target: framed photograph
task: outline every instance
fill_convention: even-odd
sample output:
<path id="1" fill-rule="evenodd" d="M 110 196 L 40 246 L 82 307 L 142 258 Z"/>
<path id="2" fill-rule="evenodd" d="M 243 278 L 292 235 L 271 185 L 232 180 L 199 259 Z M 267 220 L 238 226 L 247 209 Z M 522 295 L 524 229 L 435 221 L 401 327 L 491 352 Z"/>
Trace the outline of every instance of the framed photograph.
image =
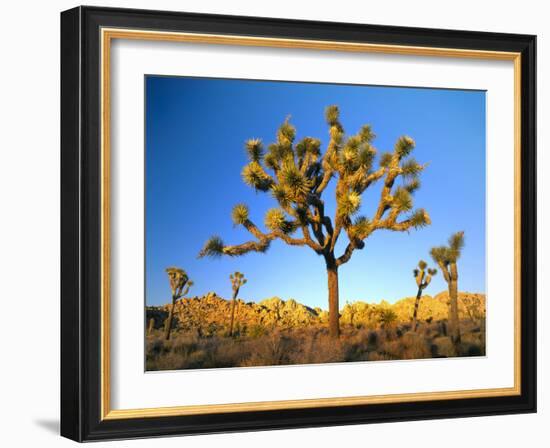
<path id="1" fill-rule="evenodd" d="M 535 36 L 88 7 L 79 7 L 61 13 L 62 328 L 61 434 L 78 441 L 536 412 L 536 295 Z"/>

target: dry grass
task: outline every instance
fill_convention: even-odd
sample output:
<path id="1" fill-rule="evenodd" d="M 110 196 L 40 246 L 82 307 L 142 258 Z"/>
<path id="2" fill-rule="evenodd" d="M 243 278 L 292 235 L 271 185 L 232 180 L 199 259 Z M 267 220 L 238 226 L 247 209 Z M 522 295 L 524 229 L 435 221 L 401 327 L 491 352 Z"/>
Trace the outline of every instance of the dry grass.
<path id="1" fill-rule="evenodd" d="M 225 336 L 199 337 L 197 332 L 174 332 L 170 341 L 163 341 L 161 330 L 155 330 L 146 339 L 146 369 L 150 371 L 165 370 L 307 364 L 361 361 L 394 360 L 469 356 L 483 356 L 485 352 L 485 335 L 481 328 L 464 319 L 461 323 L 462 340 L 459 346 L 454 346 L 446 332 L 446 321 L 441 321 L 421 324 L 416 332 L 412 332 L 409 324 L 372 328 L 356 327 L 349 325 L 343 327 L 340 339 L 334 340 L 329 337 L 327 328 L 320 326 L 289 330 L 270 330 L 256 328 L 247 334 L 232 338 Z"/>

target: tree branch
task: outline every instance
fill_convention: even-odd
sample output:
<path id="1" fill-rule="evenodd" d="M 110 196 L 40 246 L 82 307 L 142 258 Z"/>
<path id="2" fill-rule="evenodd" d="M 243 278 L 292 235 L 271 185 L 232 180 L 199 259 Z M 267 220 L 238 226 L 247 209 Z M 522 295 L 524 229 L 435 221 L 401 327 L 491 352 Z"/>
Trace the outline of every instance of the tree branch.
<path id="1" fill-rule="evenodd" d="M 259 240 L 261 240 L 267 238 L 267 234 L 266 234 L 259 230 L 259 229 L 253 222 L 248 219 L 246 219 L 243 223 L 242 225 L 254 236 Z"/>
<path id="2" fill-rule="evenodd" d="M 311 237 L 308 227 L 307 226 L 302 226 L 302 230 L 306 244 L 316 252 L 321 255 L 323 248 L 320 243 L 315 243 Z M 322 238 L 324 238 L 325 237 L 321 234 Z"/>
<path id="3" fill-rule="evenodd" d="M 185 290 L 186 291 L 181 292 L 177 295 L 176 300 L 177 300 L 184 296 L 189 292 L 191 285 L 188 284 Z"/>
<path id="4" fill-rule="evenodd" d="M 447 267 L 443 261 L 441 260 L 439 261 L 437 261 L 437 263 L 442 271 L 446 282 L 449 283 L 451 279 L 450 274 Z"/>
<path id="5" fill-rule="evenodd" d="M 332 236 L 334 232 L 333 228 L 332 223 L 329 217 L 325 215 L 324 202 L 318 194 L 309 194 L 308 197 L 308 202 L 313 205 L 315 209 L 315 213 L 316 223 L 319 226 L 312 225 L 315 235 L 320 245 L 324 246 Z M 325 236 L 322 231 L 322 226 L 324 226 L 326 230 L 328 235 L 328 239 L 325 239 Z"/>
<path id="6" fill-rule="evenodd" d="M 264 252 L 268 249 L 271 240 L 266 238 L 260 241 L 251 241 L 237 245 L 224 246 L 222 249 L 222 254 L 232 256 L 237 256 L 245 254 L 249 252 Z"/>
<path id="7" fill-rule="evenodd" d="M 324 173 L 322 179 L 321 177 L 321 181 L 316 189 L 316 193 L 320 195 L 326 188 L 328 185 L 333 175 L 333 171 L 330 167 L 326 166 L 325 168 L 324 166 Z M 327 154 L 326 152 L 325 155 Z"/>
<path id="8" fill-rule="evenodd" d="M 290 236 L 279 231 L 274 231 L 272 234 L 276 237 L 282 240 L 286 243 L 290 245 L 297 246 L 303 246 L 307 244 L 306 239 L 302 238 L 299 239 L 297 238 L 290 237 Z"/>
<path id="9" fill-rule="evenodd" d="M 363 249 L 365 245 L 364 241 L 354 239 L 354 240 L 350 241 L 347 246 L 345 250 L 344 254 L 337 258 L 336 263 L 337 266 L 341 266 L 341 265 L 346 263 L 350 260 L 353 253 L 355 249 L 359 249 L 359 250 Z"/>
<path id="10" fill-rule="evenodd" d="M 375 229 L 382 228 L 397 231 L 407 231 L 413 227 L 421 227 L 425 225 L 429 225 L 431 222 L 430 218 L 424 209 L 419 209 L 413 213 L 411 217 L 401 222 L 395 222 L 400 212 L 398 209 L 392 209 L 390 215 L 384 220 L 380 222 L 373 224 Z"/>

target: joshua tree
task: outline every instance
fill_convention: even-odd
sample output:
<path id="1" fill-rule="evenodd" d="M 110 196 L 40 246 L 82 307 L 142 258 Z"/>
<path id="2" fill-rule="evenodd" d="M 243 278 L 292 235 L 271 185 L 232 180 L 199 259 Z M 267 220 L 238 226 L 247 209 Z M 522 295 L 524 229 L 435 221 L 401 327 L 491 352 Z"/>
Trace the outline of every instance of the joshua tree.
<path id="1" fill-rule="evenodd" d="M 147 333 L 149 335 L 151 335 L 154 329 L 155 324 L 155 320 L 152 316 L 149 321 Z"/>
<path id="2" fill-rule="evenodd" d="M 464 231 L 455 233 L 449 238 L 447 246 L 440 246 L 432 248 L 430 253 L 433 259 L 439 266 L 448 285 L 449 297 L 449 333 L 454 344 L 460 343 L 460 335 L 458 311 L 458 276 L 457 261 L 461 255 L 461 252 L 464 245 Z"/>
<path id="3" fill-rule="evenodd" d="M 190 288 L 194 284 L 189 278 L 187 274 L 183 269 L 175 267 L 170 267 L 166 269 L 168 275 L 172 294 L 172 302 L 168 317 L 165 324 L 165 340 L 169 340 L 171 332 L 174 312 L 176 301 L 188 293 Z M 182 289 L 186 286 L 185 290 Z"/>
<path id="4" fill-rule="evenodd" d="M 429 285 L 433 276 L 437 274 L 437 269 L 427 268 L 427 263 L 421 259 L 418 264 L 418 268 L 413 269 L 413 274 L 417 284 L 418 290 L 415 302 L 412 327 L 413 331 L 416 331 L 417 327 L 417 319 L 418 309 L 421 298 L 422 293 L 425 288 Z"/>
<path id="5" fill-rule="evenodd" d="M 247 280 L 245 279 L 243 274 L 238 271 L 230 275 L 230 279 L 232 286 L 233 293 L 232 300 L 231 311 L 230 328 L 229 335 L 233 337 L 234 319 L 235 311 L 237 296 L 241 287 L 242 286 L 247 283 Z"/>
<path id="6" fill-rule="evenodd" d="M 468 297 L 462 297 L 462 301 L 465 309 L 471 321 L 476 325 L 480 322 L 483 317 L 483 310 L 481 301 L 479 297 L 473 296 Z"/>
<path id="7" fill-rule="evenodd" d="M 377 230 L 407 231 L 430 223 L 429 215 L 422 209 L 413 211 L 412 193 L 420 187 L 418 176 L 425 167 L 409 156 L 416 145 L 411 137 L 403 136 L 398 139 L 392 152 L 382 153 L 378 169 L 374 165 L 376 150 L 371 144 L 375 136 L 370 126 L 365 124 L 356 135 L 345 136 L 339 117 L 338 106 L 328 106 L 325 117 L 329 127 L 329 139 L 326 151 L 322 155 L 320 139 L 306 137 L 295 143 L 296 130 L 287 118 L 279 128 L 276 140 L 265 149 L 260 139 L 248 140 L 245 146 L 249 161 L 242 171 L 243 181 L 257 191 L 270 193 L 278 203 L 278 207 L 268 210 L 265 216 L 266 233 L 250 220 L 248 206 L 240 203 L 233 208 L 232 217 L 235 224 L 243 226 L 255 239 L 238 245 L 226 245 L 219 236 L 210 237 L 198 256 L 239 256 L 249 252 L 266 252 L 272 241 L 279 239 L 292 246 L 307 246 L 324 259 L 328 277 L 330 335 L 339 337 L 339 313 L 338 268 L 350 260 L 354 251 L 365 248 L 364 240 Z M 359 215 L 362 194 L 380 179 L 382 183 L 379 201 L 370 217 Z M 335 179 L 336 210 L 333 219 L 326 213 L 323 195 L 332 179 Z M 343 233 L 347 236 L 347 246 L 340 256 L 335 254 L 337 240 Z M 400 186 L 395 184 L 399 177 L 405 180 Z M 404 212 L 409 215 L 403 219 L 398 220 Z M 298 230 L 301 236 L 292 236 Z"/>

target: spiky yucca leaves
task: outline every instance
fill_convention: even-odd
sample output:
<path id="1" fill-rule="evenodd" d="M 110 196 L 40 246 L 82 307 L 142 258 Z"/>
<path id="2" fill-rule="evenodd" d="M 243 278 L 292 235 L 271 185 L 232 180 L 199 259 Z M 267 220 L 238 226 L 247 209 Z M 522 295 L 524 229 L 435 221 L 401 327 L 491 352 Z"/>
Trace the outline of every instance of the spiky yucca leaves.
<path id="1" fill-rule="evenodd" d="M 290 188 L 285 185 L 279 185 L 274 185 L 272 189 L 272 195 L 283 208 L 287 209 L 291 204 L 293 196 Z"/>
<path id="2" fill-rule="evenodd" d="M 240 204 L 235 205 L 232 211 L 232 219 L 235 225 L 244 225 L 248 219 L 249 215 L 249 210 L 247 205 L 242 203 Z"/>
<path id="3" fill-rule="evenodd" d="M 413 202 L 411 193 L 406 189 L 399 186 L 395 191 L 393 198 L 390 202 L 391 206 L 401 211 L 407 211 L 411 210 L 413 206 Z"/>
<path id="4" fill-rule="evenodd" d="M 413 157 L 402 163 L 401 169 L 402 167 L 402 176 L 406 178 L 409 178 L 416 179 L 418 175 L 422 170 L 423 168 Z"/>
<path id="5" fill-rule="evenodd" d="M 412 194 L 417 190 L 420 188 L 420 180 L 417 178 L 413 178 L 402 187 L 407 191 Z"/>
<path id="6" fill-rule="evenodd" d="M 233 336 L 234 321 L 235 315 L 236 300 L 240 289 L 243 285 L 247 283 L 247 281 L 242 273 L 237 271 L 229 275 L 232 287 L 233 292 L 231 309 L 230 324 L 229 335 Z"/>
<path id="7" fill-rule="evenodd" d="M 240 287 L 247 283 L 247 280 L 242 273 L 241 273 L 237 271 L 234 273 L 230 274 L 230 279 L 234 293 L 239 291 Z"/>
<path id="8" fill-rule="evenodd" d="M 339 119 L 339 110 L 338 106 L 334 105 L 331 105 L 326 108 L 325 113 L 325 117 L 327 122 L 331 127 L 336 126 L 336 127 L 340 126 Z"/>
<path id="9" fill-rule="evenodd" d="M 437 270 L 432 268 L 428 268 L 427 263 L 423 260 L 419 260 L 418 267 L 413 270 L 413 274 L 415 278 L 417 286 L 421 290 L 425 289 L 430 283 L 433 276 L 437 275 Z"/>
<path id="10" fill-rule="evenodd" d="M 199 257 L 209 256 L 214 257 L 221 256 L 224 252 L 224 244 L 222 239 L 218 236 L 211 236 L 207 241 L 199 254 Z"/>
<path id="11" fill-rule="evenodd" d="M 263 156 L 264 152 L 263 144 L 261 139 L 251 139 L 246 142 L 245 146 L 249 160 L 252 162 L 260 162 Z"/>
<path id="12" fill-rule="evenodd" d="M 354 220 L 352 225 L 350 229 L 351 238 L 359 239 L 363 239 L 363 235 L 367 234 L 370 229 L 371 223 L 368 218 L 363 216 L 359 216 Z"/>
<path id="13" fill-rule="evenodd" d="M 462 250 L 464 246 L 464 231 L 453 233 L 449 238 L 447 246 L 438 246 L 431 249 L 430 253 L 435 262 L 443 269 L 443 266 L 448 268 L 450 264 L 457 262 L 461 255 Z"/>
<path id="14" fill-rule="evenodd" d="M 430 224 L 430 217 L 424 209 L 413 209 L 413 196 L 420 186 L 419 176 L 425 167 L 410 157 L 415 144 L 411 137 L 405 136 L 399 138 L 392 151 L 384 153 L 376 165 L 376 150 L 373 145 L 375 134 L 369 125 L 362 126 L 356 134 L 346 135 L 340 120 L 340 109 L 333 104 L 325 109 L 329 138 L 323 154 L 320 140 L 312 137 L 297 138 L 296 130 L 287 117 L 276 132 L 276 139 L 265 148 L 259 139 L 248 140 L 245 145 L 248 161 L 241 174 L 244 182 L 255 190 L 270 193 L 279 206 L 266 212 L 264 223 L 267 231 L 260 230 L 250 219 L 248 209 L 243 203 L 235 206 L 232 213 L 233 222 L 244 227 L 254 237 L 251 241 L 232 246 L 225 245 L 218 236 L 207 241 L 199 256 L 217 256 L 221 255 L 238 256 L 250 252 L 266 252 L 272 241 L 279 239 L 290 245 L 308 247 L 324 258 L 329 278 L 329 306 L 331 335 L 339 335 L 337 268 L 349 261 L 354 251 L 365 248 L 364 240 L 375 230 L 407 231 Z M 368 216 L 358 216 L 362 205 L 361 197 L 365 190 L 379 181 L 382 185 L 377 208 Z M 334 178 L 336 186 L 336 213 L 332 218 L 326 212 L 322 194 Z M 342 254 L 335 255 L 336 243 L 342 234 L 347 235 L 348 243 Z M 294 231 L 301 231 L 298 237 L 292 236 Z M 396 182 L 400 177 L 404 180 L 400 186 Z"/>
<path id="15" fill-rule="evenodd" d="M 380 159 L 379 163 L 381 167 L 387 168 L 390 164 L 392 160 L 393 156 L 392 153 L 388 152 L 384 152 L 380 157 Z"/>
<path id="16" fill-rule="evenodd" d="M 460 334 L 458 314 L 458 272 L 457 261 L 460 257 L 464 246 L 464 232 L 460 231 L 451 235 L 448 240 L 448 245 L 437 246 L 431 249 L 430 253 L 433 259 L 439 266 L 448 285 L 449 295 L 449 330 L 452 340 L 455 345 L 459 344 L 461 339 Z"/>
<path id="17" fill-rule="evenodd" d="M 451 259 L 455 261 L 460 257 L 462 250 L 464 246 L 464 232 L 460 231 L 453 234 L 449 239 L 449 246 Z"/>
<path id="18" fill-rule="evenodd" d="M 169 279 L 170 287 L 172 292 L 172 296 L 178 298 L 182 297 L 182 290 L 185 285 L 189 282 L 189 278 L 185 270 L 177 267 L 169 267 L 165 269 Z"/>
<path id="19" fill-rule="evenodd" d="M 389 309 L 384 309 L 380 310 L 379 315 L 379 321 L 383 328 L 390 328 L 394 326 L 397 322 L 397 314 L 392 310 L 388 308 Z"/>
<path id="20" fill-rule="evenodd" d="M 353 215 L 358 212 L 361 204 L 361 195 L 355 191 L 351 190 L 346 194 L 341 196 L 339 201 L 337 203 L 338 210 L 337 211 L 337 215 L 341 217 L 348 217 Z"/>
<path id="21" fill-rule="evenodd" d="M 267 175 L 260 164 L 255 161 L 253 161 L 246 165 L 243 169 L 241 174 L 243 179 L 246 184 L 260 191 L 269 191 L 273 183 L 272 179 Z"/>
<path id="22" fill-rule="evenodd" d="M 415 142 L 411 137 L 407 136 L 401 136 L 398 140 L 395 146 L 395 151 L 399 156 L 401 158 L 408 156 L 415 147 Z"/>
<path id="23" fill-rule="evenodd" d="M 432 223 L 427 212 L 425 209 L 418 209 L 413 212 L 409 219 L 410 226 L 417 229 L 426 226 Z"/>
<path id="24" fill-rule="evenodd" d="M 320 154 L 320 149 L 321 143 L 319 139 L 309 137 L 305 137 L 305 138 L 296 144 L 296 154 L 299 159 L 304 159 L 307 155 L 311 156 L 316 159 Z"/>
<path id="25" fill-rule="evenodd" d="M 293 233 L 296 229 L 296 223 L 288 219 L 285 213 L 282 209 L 278 208 L 272 208 L 267 211 L 265 217 L 265 226 L 272 231 L 276 232 L 279 231 L 285 234 L 289 234 Z"/>
<path id="26" fill-rule="evenodd" d="M 304 203 L 308 193 L 311 189 L 312 185 L 312 181 L 306 177 L 306 176 L 291 159 L 286 159 L 283 163 L 279 171 L 279 176 L 281 184 L 283 185 L 290 194 L 289 198 L 291 202 L 300 203 Z"/>
<path id="27" fill-rule="evenodd" d="M 172 292 L 172 301 L 170 311 L 165 324 L 165 339 L 169 340 L 172 328 L 174 311 L 176 301 L 188 293 L 193 283 L 189 278 L 187 274 L 183 269 L 176 267 L 165 268 L 169 278 L 170 287 Z"/>

